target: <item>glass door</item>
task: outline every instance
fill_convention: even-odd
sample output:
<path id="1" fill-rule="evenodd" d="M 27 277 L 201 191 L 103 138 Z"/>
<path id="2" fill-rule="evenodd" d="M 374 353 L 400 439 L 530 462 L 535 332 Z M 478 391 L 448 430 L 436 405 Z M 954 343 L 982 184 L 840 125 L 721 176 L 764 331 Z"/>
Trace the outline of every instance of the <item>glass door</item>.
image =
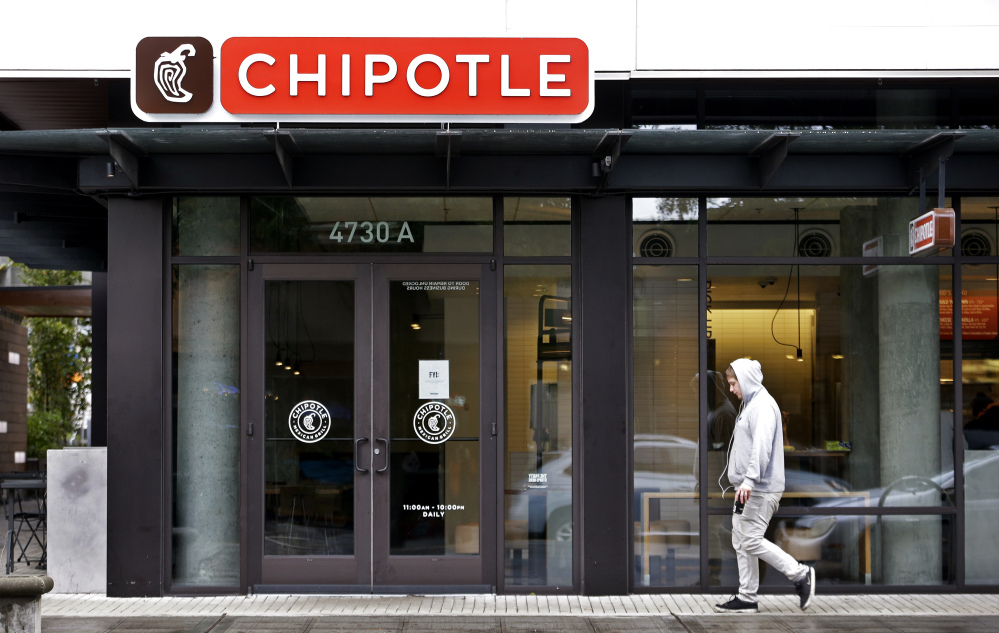
<path id="1" fill-rule="evenodd" d="M 485 345 L 483 275 L 482 266 L 306 265 L 264 264 L 250 275 L 251 387 L 255 396 L 248 420 L 248 529 L 251 584 L 259 591 L 312 588 L 325 591 L 357 591 L 494 585 L 493 557 L 496 530 L 483 529 L 496 495 L 479 474 L 486 468 L 495 469 L 495 346 Z"/>

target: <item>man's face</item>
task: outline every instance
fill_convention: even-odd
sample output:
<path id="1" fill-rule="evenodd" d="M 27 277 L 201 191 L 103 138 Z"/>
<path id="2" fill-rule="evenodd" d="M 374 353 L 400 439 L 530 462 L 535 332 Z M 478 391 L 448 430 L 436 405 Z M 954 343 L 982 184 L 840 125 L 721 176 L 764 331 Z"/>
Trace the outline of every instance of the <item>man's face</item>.
<path id="1" fill-rule="evenodd" d="M 730 391 L 732 393 L 740 400 L 744 397 L 743 396 L 740 385 L 736 377 L 731 375 L 725 374 L 729 385 Z"/>

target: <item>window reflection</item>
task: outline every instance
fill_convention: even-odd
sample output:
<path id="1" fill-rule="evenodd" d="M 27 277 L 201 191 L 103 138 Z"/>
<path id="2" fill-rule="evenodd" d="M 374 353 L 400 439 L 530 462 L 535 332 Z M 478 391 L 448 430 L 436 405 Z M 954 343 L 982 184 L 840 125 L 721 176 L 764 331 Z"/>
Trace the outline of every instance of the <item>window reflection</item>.
<path id="1" fill-rule="evenodd" d="M 707 269 L 712 298 L 709 366 L 723 368 L 735 358 L 749 357 L 761 361 L 765 385 L 783 411 L 785 487 L 781 508 L 811 507 L 825 514 L 890 508 L 954 506 L 953 444 L 955 437 L 953 370 L 946 323 L 952 287 L 951 268 L 923 264 L 869 269 L 859 266 L 712 266 Z M 883 517 L 874 533 L 863 536 L 886 564 L 856 567 L 854 557 L 819 573 L 820 577 L 860 583 L 872 572 L 876 584 L 936 584 L 949 577 L 943 561 L 949 557 L 939 515 L 922 518 Z M 820 534 L 829 524 L 813 522 L 786 524 L 781 536 L 791 548 L 826 548 Z M 708 453 L 709 504 L 727 508 L 732 498 L 722 499 L 724 456 Z M 919 560 L 906 553 L 919 550 Z"/>
<path id="2" fill-rule="evenodd" d="M 504 199 L 504 254 L 516 256 L 571 256 L 571 198 L 539 198 L 509 197 Z"/>
<path id="3" fill-rule="evenodd" d="M 698 459 L 699 393 L 697 324 L 699 287 L 696 267 L 637 266 L 634 275 L 634 436 L 633 453 L 635 586 L 696 586 L 699 582 L 699 505 L 697 495 Z M 721 389 L 720 379 L 712 368 L 708 373 L 709 388 L 714 384 L 709 401 L 709 416 L 718 450 L 724 450 L 735 419 L 735 408 Z"/>
<path id="4" fill-rule="evenodd" d="M 889 585 L 893 586 L 954 584 L 955 580 L 954 551 L 955 523 L 952 516 L 922 515 L 860 516 L 843 514 L 799 517 L 774 516 L 765 536 L 801 562 L 814 565 L 822 582 L 839 585 Z M 732 520 L 730 516 L 711 516 L 708 522 L 710 586 L 738 586 L 738 567 L 731 541 Z M 791 587 L 789 580 L 766 565 L 760 565 L 762 587 Z M 941 543 L 934 548 L 917 548 L 912 546 L 912 534 L 932 533 Z M 905 557 L 896 556 L 899 551 L 909 552 Z"/>
<path id="5" fill-rule="evenodd" d="M 999 478 L 999 338 L 997 334 L 997 297 L 999 293 L 999 265 L 995 264 L 964 265 L 962 272 L 962 376 L 963 410 L 961 416 L 963 426 L 965 514 L 965 573 L 968 584 L 999 584 L 999 554 L 995 547 L 995 527 L 999 522 L 999 494 L 995 485 Z M 991 238 L 999 227 L 996 219 L 999 203 L 993 198 L 962 201 L 962 223 L 966 215 L 971 219 L 963 233 L 966 238 L 971 231 Z M 988 241 L 984 254 L 994 254 L 994 242 Z"/>
<path id="6" fill-rule="evenodd" d="M 251 252 L 286 253 L 310 252 L 349 253 L 489 252 L 493 251 L 492 236 L 493 203 L 490 197 L 254 197 L 249 200 L 249 246 Z"/>
<path id="7" fill-rule="evenodd" d="M 506 586 L 566 586 L 572 583 L 573 506 L 572 415 L 572 316 L 570 267 L 566 266 L 506 266 L 504 282 L 505 314 L 506 415 L 504 556 Z"/>

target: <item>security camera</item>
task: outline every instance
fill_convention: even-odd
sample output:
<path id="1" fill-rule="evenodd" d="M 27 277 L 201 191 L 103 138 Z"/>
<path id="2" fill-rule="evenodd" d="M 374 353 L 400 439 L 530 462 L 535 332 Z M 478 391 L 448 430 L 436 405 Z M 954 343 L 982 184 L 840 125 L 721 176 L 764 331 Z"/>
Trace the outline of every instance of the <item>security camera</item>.
<path id="1" fill-rule="evenodd" d="M 769 285 L 774 285 L 777 280 L 773 277 L 764 279 L 760 280 L 759 279 L 758 283 L 761 289 L 765 289 Z"/>

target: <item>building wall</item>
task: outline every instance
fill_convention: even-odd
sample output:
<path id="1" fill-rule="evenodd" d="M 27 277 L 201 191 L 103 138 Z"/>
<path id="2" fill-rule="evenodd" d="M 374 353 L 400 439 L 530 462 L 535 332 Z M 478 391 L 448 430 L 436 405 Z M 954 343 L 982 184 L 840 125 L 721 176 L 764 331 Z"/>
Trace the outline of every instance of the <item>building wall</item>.
<path id="1" fill-rule="evenodd" d="M 395 0 L 374 0 L 364 3 L 315 3 L 293 0 L 283 3 L 277 17 L 260 22 L 268 10 L 261 3 L 248 10 L 235 11 L 223 4 L 208 4 L 194 0 L 173 0 L 170 11 L 139 9 L 125 0 L 108 0 L 98 13 L 83 4 L 60 3 L 61 21 L 46 20 L 51 3 L 9 3 L 5 16 L 10 24 L 46 24 L 46 37 L 39 37 L 38 28 L 11 29 L 0 42 L 0 76 L 129 76 L 137 41 L 145 36 L 198 35 L 211 39 L 218 50 L 225 38 L 237 35 L 275 36 L 488 37 L 580 37 L 586 42 L 597 71 L 669 72 L 691 76 L 734 76 L 747 70 L 764 74 L 797 69 L 814 72 L 835 71 L 838 75 L 865 70 L 907 70 L 927 74 L 952 68 L 963 75 L 999 66 L 993 44 L 999 31 L 999 5 L 982 0 L 951 0 L 943 10 L 935 3 L 871 3 L 860 0 L 844 0 L 834 5 L 773 0 L 753 3 L 719 0 L 709 5 L 641 0 L 611 4 L 597 0 L 482 0 L 471 5 L 460 0 L 427 0 L 405 3 Z M 752 38 L 754 33 L 780 32 L 782 37 Z M 280 19 L 301 14 L 306 20 Z M 940 46 L 930 42 L 961 43 Z"/>
<path id="2" fill-rule="evenodd" d="M 20 317 L 0 312 L 0 420 L 7 423 L 7 432 L 0 435 L 0 472 L 11 472 L 24 471 L 25 463 L 15 464 L 15 452 L 25 452 L 27 444 L 27 413 L 28 387 L 27 360 L 28 356 L 27 343 L 27 328 L 21 324 Z M 20 355 L 20 364 L 9 364 L 9 351 Z"/>

